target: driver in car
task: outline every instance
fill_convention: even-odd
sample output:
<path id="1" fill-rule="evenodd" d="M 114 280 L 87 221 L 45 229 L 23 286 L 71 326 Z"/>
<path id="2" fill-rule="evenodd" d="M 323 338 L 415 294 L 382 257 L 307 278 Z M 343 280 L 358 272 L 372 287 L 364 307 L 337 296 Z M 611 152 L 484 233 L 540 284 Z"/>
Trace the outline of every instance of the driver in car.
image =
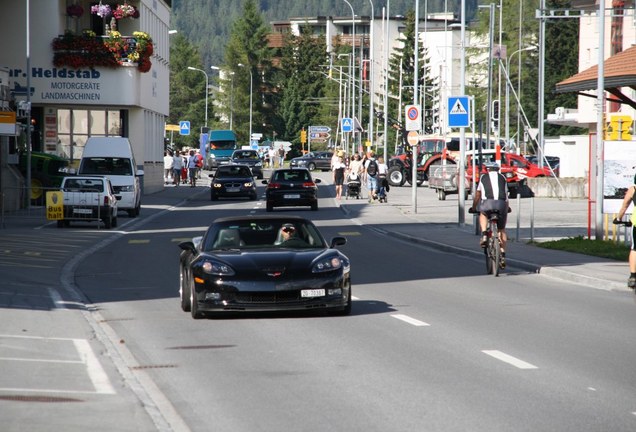
<path id="1" fill-rule="evenodd" d="M 281 226 L 277 240 L 275 244 L 278 245 L 282 245 L 288 243 L 299 243 L 304 244 L 305 242 L 298 236 L 296 228 L 292 223 L 286 223 Z"/>

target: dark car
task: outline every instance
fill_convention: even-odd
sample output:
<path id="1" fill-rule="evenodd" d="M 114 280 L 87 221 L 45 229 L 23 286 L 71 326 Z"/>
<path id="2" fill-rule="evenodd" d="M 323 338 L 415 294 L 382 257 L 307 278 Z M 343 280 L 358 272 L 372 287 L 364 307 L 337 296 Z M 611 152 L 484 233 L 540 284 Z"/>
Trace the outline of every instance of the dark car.
<path id="1" fill-rule="evenodd" d="M 545 156 L 544 167 L 546 166 L 545 160 L 547 161 L 547 165 L 549 165 L 553 172 L 555 177 L 560 177 L 560 171 L 559 169 L 560 165 L 560 158 L 555 156 Z M 535 155 L 527 155 L 526 159 L 536 165 L 540 164 L 539 163 L 539 158 Z"/>
<path id="2" fill-rule="evenodd" d="M 275 217 L 263 216 L 241 216 L 216 219 L 202 236 L 180 244 L 180 291 L 181 307 L 195 319 L 202 318 L 206 312 L 247 312 L 324 310 L 344 315 L 351 313 L 350 260 L 334 247 L 347 243 L 345 237 L 334 237 L 328 245 L 312 221 L 296 216 Z"/>
<path id="3" fill-rule="evenodd" d="M 253 200 L 257 199 L 256 187 L 252 173 L 249 166 L 244 165 L 223 165 L 219 166 L 214 174 L 208 174 L 211 179 L 210 186 L 211 200 L 213 201 L 223 197 L 230 198 L 243 197 L 247 197 Z"/>
<path id="4" fill-rule="evenodd" d="M 320 151 L 318 152 L 310 152 L 300 157 L 294 158 L 290 161 L 290 167 L 295 168 L 306 168 L 312 171 L 317 169 L 320 170 L 327 171 L 331 170 L 331 161 L 333 154 L 332 152 L 324 151 Z"/>
<path id="5" fill-rule="evenodd" d="M 259 179 L 263 179 L 263 171 L 262 169 L 263 165 L 262 160 L 256 150 L 249 150 L 235 150 L 231 157 L 231 162 L 235 164 L 240 164 L 249 166 L 251 168 L 253 175 Z"/>
<path id="6" fill-rule="evenodd" d="M 288 206 L 310 206 L 313 211 L 318 210 L 317 185 L 322 180 L 318 179 L 313 179 L 308 169 L 304 168 L 298 169 L 280 169 L 273 171 L 269 180 L 263 180 L 263 184 L 267 184 L 266 193 L 266 209 L 269 213 L 275 207 Z"/>

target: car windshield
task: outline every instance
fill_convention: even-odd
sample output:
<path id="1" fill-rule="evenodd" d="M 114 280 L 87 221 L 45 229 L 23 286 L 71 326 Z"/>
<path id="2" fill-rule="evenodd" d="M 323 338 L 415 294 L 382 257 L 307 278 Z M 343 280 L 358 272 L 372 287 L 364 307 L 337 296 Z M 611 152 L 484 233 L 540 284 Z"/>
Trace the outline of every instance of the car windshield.
<path id="1" fill-rule="evenodd" d="M 110 157 L 94 157 L 92 158 L 85 158 L 82 162 L 82 174 L 101 175 L 133 175 L 130 159 L 126 158 Z"/>
<path id="2" fill-rule="evenodd" d="M 246 177 L 251 177 L 251 172 L 249 168 L 244 166 L 221 166 L 216 170 L 215 178 L 225 178 Z"/>
<path id="3" fill-rule="evenodd" d="M 276 181 L 294 182 L 298 182 L 311 181 L 311 178 L 309 172 L 305 170 L 280 170 L 276 172 L 275 171 L 273 180 Z"/>
<path id="4" fill-rule="evenodd" d="M 258 159 L 258 155 L 256 152 L 250 151 L 245 151 L 243 152 L 236 152 L 233 154 L 233 158 L 238 159 Z"/>
<path id="5" fill-rule="evenodd" d="M 203 250 L 207 252 L 225 250 L 270 249 L 311 249 L 327 247 L 323 237 L 312 223 L 305 220 L 267 219 L 251 220 L 231 221 L 215 224 L 209 228 L 204 239 Z"/>

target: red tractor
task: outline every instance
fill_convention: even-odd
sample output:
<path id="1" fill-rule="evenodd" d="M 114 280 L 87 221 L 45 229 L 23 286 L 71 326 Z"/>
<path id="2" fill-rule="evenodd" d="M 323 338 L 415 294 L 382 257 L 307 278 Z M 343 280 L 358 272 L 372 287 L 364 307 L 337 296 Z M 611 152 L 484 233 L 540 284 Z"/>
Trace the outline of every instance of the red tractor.
<path id="1" fill-rule="evenodd" d="M 394 187 L 401 186 L 405 183 L 411 184 L 413 176 L 412 171 L 412 166 L 413 158 L 412 147 L 407 140 L 408 132 L 400 122 L 389 117 L 387 119 L 391 126 L 399 131 L 401 142 L 400 151 L 387 162 L 388 169 L 387 178 L 389 185 Z M 418 146 L 417 171 L 417 186 L 422 185 L 428 181 L 427 171 L 423 166 L 432 155 L 442 152 L 444 141 L 441 137 L 432 139 L 421 141 Z M 376 114 L 378 118 L 383 122 L 385 116 L 381 112 Z"/>

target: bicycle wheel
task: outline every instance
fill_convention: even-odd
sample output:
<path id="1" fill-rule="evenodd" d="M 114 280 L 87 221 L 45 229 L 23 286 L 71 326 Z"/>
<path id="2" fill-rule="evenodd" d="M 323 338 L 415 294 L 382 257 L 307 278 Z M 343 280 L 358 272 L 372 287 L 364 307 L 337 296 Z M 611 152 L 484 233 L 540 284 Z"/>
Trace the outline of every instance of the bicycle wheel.
<path id="1" fill-rule="evenodd" d="M 497 226 L 496 221 L 493 221 L 491 226 L 492 234 L 492 247 L 491 256 L 492 274 L 497 277 L 499 273 L 501 261 L 501 255 L 500 242 L 498 230 Z"/>
<path id="2" fill-rule="evenodd" d="M 488 237 L 486 245 L 483 249 L 485 258 L 487 274 L 492 274 L 492 261 L 491 257 L 492 245 L 492 237 L 490 232 L 487 232 L 487 237 Z"/>

